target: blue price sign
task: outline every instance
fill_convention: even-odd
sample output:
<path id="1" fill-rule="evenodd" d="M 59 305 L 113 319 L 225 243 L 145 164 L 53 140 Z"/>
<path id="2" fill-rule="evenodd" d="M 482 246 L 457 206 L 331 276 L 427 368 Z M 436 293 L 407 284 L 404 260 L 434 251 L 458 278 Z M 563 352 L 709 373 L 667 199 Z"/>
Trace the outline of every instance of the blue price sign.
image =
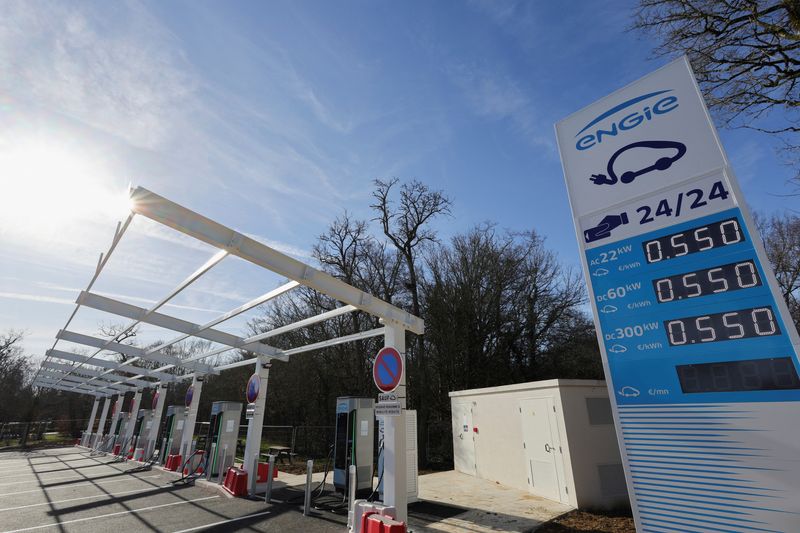
<path id="1" fill-rule="evenodd" d="M 800 440 L 796 430 L 800 414 L 800 342 L 731 169 L 719 143 L 686 59 L 680 59 L 557 124 L 557 133 L 598 334 L 637 529 L 641 531 L 800 531 Z"/>

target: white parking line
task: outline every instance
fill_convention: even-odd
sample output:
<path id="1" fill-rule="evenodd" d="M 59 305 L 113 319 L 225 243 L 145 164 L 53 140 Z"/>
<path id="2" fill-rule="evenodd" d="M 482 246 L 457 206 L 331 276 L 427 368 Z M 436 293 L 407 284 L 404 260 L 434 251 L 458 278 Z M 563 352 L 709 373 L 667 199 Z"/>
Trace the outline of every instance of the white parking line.
<path id="1" fill-rule="evenodd" d="M 64 503 L 75 501 L 91 499 L 113 498 L 115 497 L 128 494 L 140 493 L 153 491 L 155 487 L 148 487 L 150 488 L 132 490 L 111 494 L 105 493 L 96 495 L 72 498 L 63 500 L 53 501 L 48 501 L 40 503 L 19 506 L 6 508 L 0 508 L 0 512 L 2 512 L 30 508 L 38 506 L 49 505 Z"/>
<path id="2" fill-rule="evenodd" d="M 45 481 L 60 481 L 58 480 L 83 479 L 80 477 L 75 477 L 74 474 L 69 476 L 54 477 L 49 479 Z M 27 483 L 31 483 L 37 480 L 24 480 L 20 481 L 5 483 L 0 483 L 0 486 L 6 486 Z"/>
<path id="3" fill-rule="evenodd" d="M 77 477 L 76 478 L 74 474 L 67 476 L 54 477 L 47 479 L 41 481 L 46 482 L 67 480 L 80 480 L 85 478 L 81 476 Z M 0 486 L 6 486 L 19 484 L 30 483 L 34 483 L 38 481 L 34 479 L 35 480 L 28 480 L 18 481 L 6 483 L 0 483 Z M 123 471 L 116 471 L 122 475 Z"/>
<path id="4" fill-rule="evenodd" d="M 2 533 L 17 533 L 53 527 L 60 527 L 65 525 L 105 518 L 130 514 L 136 514 L 140 512 L 173 506 L 191 503 L 201 501 L 219 498 L 220 495 L 212 496 L 183 501 L 175 502 L 171 503 L 118 512 L 78 519 L 71 520 L 14 530 L 6 531 Z"/>
<path id="5" fill-rule="evenodd" d="M 103 482 L 103 481 L 94 482 L 90 481 L 69 485 L 47 488 L 48 492 L 53 490 L 70 489 L 77 487 L 89 485 L 102 485 L 120 482 L 129 482 L 135 479 L 139 480 L 160 477 L 158 473 L 157 475 L 138 477 L 125 477 L 121 479 L 111 480 Z M 0 494 L 0 497 L 8 496 L 12 496 L 29 493 L 39 492 L 43 490 L 43 488 L 24 491 L 15 491 L 11 493 L 4 493 Z"/>
<path id="6" fill-rule="evenodd" d="M 16 474 L 8 475 L 0 472 L 0 478 L 4 479 L 21 477 L 26 476 L 33 476 L 40 477 L 47 474 L 53 473 L 57 473 L 59 471 L 51 472 L 53 471 L 38 472 L 34 471 L 32 474 L 30 471 L 28 473 L 20 474 Z M 110 466 L 106 465 L 101 466 L 108 466 L 111 470 L 119 472 L 120 471 Z M 80 468 L 94 465 L 83 465 L 76 468 Z M 61 469 L 62 472 L 68 469 Z M 97 470 L 93 470 L 93 473 L 97 472 Z M 70 469 L 75 469 L 71 467 Z"/>
<path id="7" fill-rule="evenodd" d="M 245 516 L 217 522 L 178 531 L 173 533 L 186 533 L 220 525 L 232 522 L 243 520 L 254 517 L 266 515 L 271 513 L 268 511 L 266 511 Z"/>

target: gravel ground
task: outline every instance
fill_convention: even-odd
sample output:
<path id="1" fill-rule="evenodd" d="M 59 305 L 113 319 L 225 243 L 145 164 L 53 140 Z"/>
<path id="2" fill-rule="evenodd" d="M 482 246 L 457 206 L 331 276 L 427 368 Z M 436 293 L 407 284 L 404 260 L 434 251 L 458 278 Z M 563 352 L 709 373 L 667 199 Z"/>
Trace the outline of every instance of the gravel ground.
<path id="1" fill-rule="evenodd" d="M 629 511 L 625 512 L 616 512 L 606 513 L 602 512 L 577 510 L 565 514 L 537 528 L 535 533 L 565 533 L 569 532 L 584 533 L 636 533 L 634 523 Z"/>

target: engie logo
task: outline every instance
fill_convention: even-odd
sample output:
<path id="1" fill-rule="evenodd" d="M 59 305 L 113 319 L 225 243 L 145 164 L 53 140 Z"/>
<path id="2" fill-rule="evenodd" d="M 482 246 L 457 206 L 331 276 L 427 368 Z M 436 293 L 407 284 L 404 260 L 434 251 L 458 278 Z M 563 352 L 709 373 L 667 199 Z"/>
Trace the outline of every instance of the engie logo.
<path id="1" fill-rule="evenodd" d="M 603 113 L 591 121 L 575 135 L 578 139 L 575 146 L 579 150 L 586 150 L 603 142 L 604 137 L 618 135 L 618 133 L 633 129 L 646 121 L 650 121 L 656 116 L 665 114 L 678 108 L 678 97 L 673 95 L 663 96 L 652 104 L 648 103 L 642 107 L 637 106 L 636 111 L 628 114 L 617 120 L 612 120 L 610 125 L 605 124 L 593 129 L 596 125 L 626 109 L 635 106 L 641 102 L 661 96 L 673 90 L 669 89 L 645 94 L 626 101 Z"/>

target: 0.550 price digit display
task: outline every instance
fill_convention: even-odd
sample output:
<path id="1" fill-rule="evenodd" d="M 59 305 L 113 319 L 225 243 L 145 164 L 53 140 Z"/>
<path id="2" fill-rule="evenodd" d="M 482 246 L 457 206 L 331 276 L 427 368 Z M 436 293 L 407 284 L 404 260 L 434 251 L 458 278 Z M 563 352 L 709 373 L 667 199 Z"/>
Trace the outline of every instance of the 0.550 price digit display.
<path id="1" fill-rule="evenodd" d="M 653 263 L 678 257 L 738 243 L 744 241 L 744 235 L 736 217 L 657 238 L 653 240 L 642 242 L 647 262 Z"/>
<path id="2" fill-rule="evenodd" d="M 778 335 L 781 333 L 771 306 L 755 308 L 683 318 L 665 321 L 664 325 L 668 335 L 668 341 L 671 346 L 677 346 L 747 338 Z"/>
<path id="3" fill-rule="evenodd" d="M 710 268 L 670 276 L 651 281 L 653 285 L 659 303 L 663 303 L 713 294 L 729 292 L 762 285 L 754 260 L 748 260 L 741 262 L 728 264 Z"/>

